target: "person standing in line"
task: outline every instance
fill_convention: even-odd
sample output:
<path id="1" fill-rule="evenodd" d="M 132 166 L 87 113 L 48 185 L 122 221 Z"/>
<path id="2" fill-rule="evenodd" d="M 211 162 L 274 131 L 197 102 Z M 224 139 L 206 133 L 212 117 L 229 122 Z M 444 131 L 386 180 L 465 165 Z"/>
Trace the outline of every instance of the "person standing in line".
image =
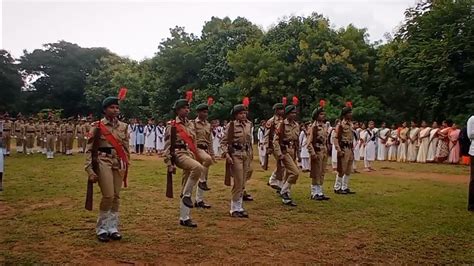
<path id="1" fill-rule="evenodd" d="M 375 171 L 375 170 L 372 166 L 372 162 L 375 161 L 376 157 L 376 144 L 377 140 L 376 137 L 376 133 L 374 133 L 375 124 L 374 121 L 369 121 L 365 136 L 364 142 L 365 148 L 364 164 L 365 170 L 366 172 Z"/>
<path id="2" fill-rule="evenodd" d="M 418 138 L 419 144 L 419 148 L 416 161 L 419 163 L 426 163 L 427 158 L 428 154 L 430 138 L 430 134 L 431 128 L 427 126 L 427 125 L 426 121 L 422 121 L 421 126 L 421 128 L 419 134 L 419 140 Z"/>
<path id="3" fill-rule="evenodd" d="M 391 128 L 387 142 L 388 152 L 388 161 L 393 161 L 391 162 L 397 161 L 397 157 L 398 145 L 399 141 L 398 140 L 398 135 L 397 128 L 395 124 L 392 124 Z"/>
<path id="4" fill-rule="evenodd" d="M 305 172 L 310 172 L 310 166 L 311 168 L 310 161 L 310 156 L 307 145 L 308 134 L 308 124 L 306 123 L 302 125 L 302 129 L 299 136 L 299 144 L 300 150 L 301 166 L 302 172 L 307 173 Z"/>
<path id="5" fill-rule="evenodd" d="M 457 124 L 454 123 L 452 126 L 452 130 L 450 131 L 448 135 L 449 143 L 449 149 L 448 162 L 452 164 L 458 164 L 460 159 L 460 146 L 459 141 L 460 129 L 458 129 Z"/>
<path id="6" fill-rule="evenodd" d="M 138 120 L 137 130 L 136 137 L 136 153 L 142 155 L 143 155 L 144 150 L 145 138 L 145 132 L 144 134 L 145 128 L 141 120 Z"/>
<path id="7" fill-rule="evenodd" d="M 387 142 L 390 135 L 390 129 L 386 127 L 386 123 L 382 121 L 381 127 L 377 133 L 377 160 L 382 161 L 383 161 L 387 160 L 387 156 L 388 152 L 387 147 Z"/>
<path id="8" fill-rule="evenodd" d="M 397 161 L 400 162 L 406 162 L 407 160 L 407 153 L 408 141 L 407 143 L 408 137 L 408 133 L 409 129 L 407 127 L 407 123 L 403 122 L 401 127 L 397 129 L 398 134 L 397 135 L 399 142 L 399 144 L 397 154 Z"/>
<path id="9" fill-rule="evenodd" d="M 435 120 L 432 125 L 432 127 L 429 133 L 429 137 L 428 152 L 426 161 L 429 163 L 431 163 L 435 162 L 436 156 L 436 151 L 438 143 L 438 135 L 439 129 L 438 124 Z"/>

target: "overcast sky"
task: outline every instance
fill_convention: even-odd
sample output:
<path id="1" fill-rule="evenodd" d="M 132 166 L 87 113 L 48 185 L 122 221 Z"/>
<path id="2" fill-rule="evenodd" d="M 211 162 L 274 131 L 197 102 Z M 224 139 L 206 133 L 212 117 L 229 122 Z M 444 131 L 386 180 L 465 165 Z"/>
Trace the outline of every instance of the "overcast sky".
<path id="1" fill-rule="evenodd" d="M 185 27 L 186 31 L 200 35 L 203 24 L 213 16 L 222 17 L 229 16 L 232 20 L 239 16 L 245 17 L 266 31 L 280 19 L 290 15 L 306 15 L 317 12 L 329 18 L 333 26 L 342 27 L 352 23 L 359 27 L 367 28 L 372 42 L 383 38 L 384 33 L 393 31 L 403 20 L 405 9 L 415 5 L 416 0 L 381 0 L 283 1 L 235 1 L 231 0 L 191 1 L 170 1 L 148 0 L 136 1 L 86 0 L 54 1 L 32 0 L 2 0 L 0 6 L 2 17 L 1 27 L 2 31 L 0 42 L 2 48 L 11 52 L 15 57 L 19 57 L 24 49 L 30 51 L 41 48 L 42 44 L 64 40 L 78 44 L 83 47 L 106 47 L 117 54 L 140 60 L 154 55 L 161 40 L 169 36 L 169 29 L 177 25 Z"/>

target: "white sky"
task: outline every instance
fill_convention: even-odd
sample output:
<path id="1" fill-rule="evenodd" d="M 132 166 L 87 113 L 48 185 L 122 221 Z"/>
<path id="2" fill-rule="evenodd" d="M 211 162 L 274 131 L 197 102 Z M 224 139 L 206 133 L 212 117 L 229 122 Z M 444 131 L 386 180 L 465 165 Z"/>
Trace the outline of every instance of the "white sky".
<path id="1" fill-rule="evenodd" d="M 306 15 L 317 12 L 329 18 L 333 26 L 342 27 L 352 23 L 358 27 L 367 27 L 372 42 L 383 38 L 385 32 L 391 32 L 404 20 L 404 9 L 415 5 L 416 0 L 375 0 L 291 1 L 247 0 L 235 1 L 231 0 L 191 1 L 175 1 L 143 0 L 139 1 L 123 0 L 119 1 L 105 0 L 98 1 L 86 0 L 55 1 L 33 0 L 1 0 L 0 9 L 2 14 L 0 43 L 2 48 L 8 50 L 16 57 L 21 56 L 24 49 L 30 52 L 35 49 L 42 48 L 42 44 L 64 40 L 78 44 L 83 47 L 105 47 L 120 55 L 140 60 L 154 55 L 161 40 L 169 36 L 169 29 L 177 25 L 184 26 L 187 32 L 199 35 L 205 21 L 209 21 L 212 16 L 222 17 L 229 16 L 232 20 L 241 15 L 266 30 L 271 26 L 277 23 L 280 18 L 291 15 Z"/>

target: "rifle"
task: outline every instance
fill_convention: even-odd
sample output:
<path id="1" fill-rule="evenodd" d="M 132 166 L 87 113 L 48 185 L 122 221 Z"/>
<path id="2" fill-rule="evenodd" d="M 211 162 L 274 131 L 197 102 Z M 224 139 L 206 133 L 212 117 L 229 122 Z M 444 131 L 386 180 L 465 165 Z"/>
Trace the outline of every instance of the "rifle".
<path id="1" fill-rule="evenodd" d="M 269 137 L 268 144 L 266 148 L 266 152 L 263 165 L 262 166 L 263 170 L 268 170 L 268 164 L 270 152 L 271 151 L 273 150 L 273 146 L 274 128 L 274 123 L 272 123 L 272 125 L 269 130 Z"/>
<path id="2" fill-rule="evenodd" d="M 234 149 L 232 143 L 233 145 L 234 135 L 234 121 L 232 121 L 229 123 L 229 127 L 227 137 L 227 153 L 230 155 L 228 156 L 232 156 Z M 227 186 L 231 186 L 232 166 L 226 159 L 226 164 L 225 177 L 224 184 Z"/>
<path id="3" fill-rule="evenodd" d="M 92 166 L 93 172 L 97 174 L 99 172 L 98 159 L 98 151 L 100 131 L 98 127 L 96 127 L 94 131 L 92 148 L 90 152 L 91 152 L 92 160 Z M 91 211 L 93 208 L 93 185 L 95 184 L 88 179 L 87 186 L 86 198 L 85 205 L 85 209 Z"/>
<path id="4" fill-rule="evenodd" d="M 170 146 L 171 164 L 174 166 L 176 162 L 175 146 L 177 134 L 177 130 L 175 125 L 171 125 L 170 136 Z M 173 198 L 173 174 L 175 174 L 175 170 L 169 170 L 168 168 L 167 176 L 166 197 L 171 198 Z"/>
<path id="5" fill-rule="evenodd" d="M 283 141 L 285 134 L 285 121 L 283 120 L 280 124 L 279 130 L 278 134 L 279 138 L 280 149 L 283 154 L 283 149 L 282 147 L 284 146 Z M 283 166 L 285 166 L 284 165 L 283 161 L 278 158 L 278 159 L 277 163 Z M 286 147 L 285 145 L 285 149 L 286 151 Z"/>

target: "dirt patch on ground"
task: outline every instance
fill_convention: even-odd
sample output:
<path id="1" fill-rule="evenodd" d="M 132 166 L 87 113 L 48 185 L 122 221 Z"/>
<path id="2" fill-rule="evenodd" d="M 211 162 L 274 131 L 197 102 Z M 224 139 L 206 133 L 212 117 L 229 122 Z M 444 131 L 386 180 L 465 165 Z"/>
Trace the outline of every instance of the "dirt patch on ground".
<path id="1" fill-rule="evenodd" d="M 16 214 L 15 210 L 11 207 L 7 205 L 8 204 L 0 200 L 0 219 L 4 219 L 12 217 Z"/>

